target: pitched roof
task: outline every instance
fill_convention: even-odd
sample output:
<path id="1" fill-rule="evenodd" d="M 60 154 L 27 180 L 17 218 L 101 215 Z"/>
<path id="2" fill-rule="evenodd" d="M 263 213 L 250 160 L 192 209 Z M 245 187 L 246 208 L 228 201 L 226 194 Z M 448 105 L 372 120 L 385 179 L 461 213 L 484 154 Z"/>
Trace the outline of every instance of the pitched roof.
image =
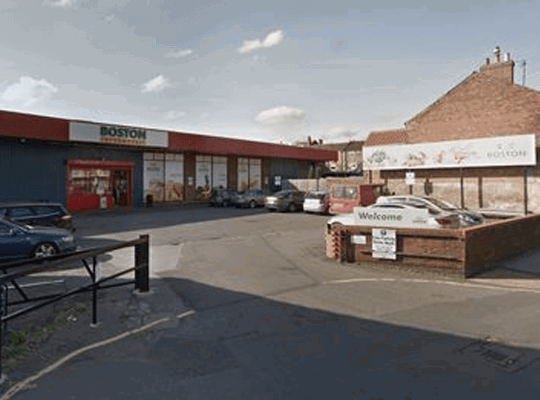
<path id="1" fill-rule="evenodd" d="M 371 132 L 368 136 L 365 142 L 364 146 L 375 146 L 391 144 L 399 144 L 408 143 L 408 135 L 406 130 L 400 129 L 401 130 L 378 131 Z"/>
<path id="2" fill-rule="evenodd" d="M 338 151 L 361 151 L 364 146 L 365 141 L 351 141 L 349 142 L 332 143 L 318 144 L 313 144 L 309 147 L 313 147 L 319 149 Z"/>

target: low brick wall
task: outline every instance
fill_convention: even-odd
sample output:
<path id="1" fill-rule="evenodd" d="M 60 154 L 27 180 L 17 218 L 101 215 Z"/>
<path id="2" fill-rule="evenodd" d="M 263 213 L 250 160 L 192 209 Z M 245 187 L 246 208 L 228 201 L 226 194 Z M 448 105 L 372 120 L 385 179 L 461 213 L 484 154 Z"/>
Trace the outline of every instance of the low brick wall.
<path id="1" fill-rule="evenodd" d="M 481 271 L 492 268 L 497 262 L 540 245 L 540 214 L 531 216 L 508 219 L 503 221 L 491 222 L 481 226 L 464 229 L 422 229 L 396 228 L 396 260 L 372 258 L 372 227 L 335 225 L 326 230 L 326 256 L 345 262 L 380 264 L 385 266 L 410 267 L 427 270 L 436 270 L 444 273 L 469 277 Z M 365 244 L 353 244 L 351 238 L 355 235 L 362 235 L 365 239 Z"/>
<path id="2" fill-rule="evenodd" d="M 540 214 L 532 215 L 509 219 L 503 221 L 490 223 L 465 230 L 465 246 L 466 258 L 465 273 L 469 276 L 491 267 L 498 262 L 526 251 L 540 246 Z"/>

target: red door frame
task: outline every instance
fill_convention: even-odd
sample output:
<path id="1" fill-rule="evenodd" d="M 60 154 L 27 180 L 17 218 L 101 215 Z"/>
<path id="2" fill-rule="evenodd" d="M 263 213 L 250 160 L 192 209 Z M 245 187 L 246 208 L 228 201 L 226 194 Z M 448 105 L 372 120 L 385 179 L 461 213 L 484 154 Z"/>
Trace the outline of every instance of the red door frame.
<path id="1" fill-rule="evenodd" d="M 125 161 L 85 160 L 73 160 L 67 160 L 66 190 L 66 206 L 70 205 L 69 198 L 69 181 L 71 174 L 71 170 L 75 168 L 80 169 L 93 169 L 122 170 L 128 171 L 128 185 L 127 192 L 128 200 L 127 198 L 128 207 L 132 205 L 133 181 L 133 171 L 136 164 L 132 161 Z M 111 207 L 108 201 L 108 208 Z"/>

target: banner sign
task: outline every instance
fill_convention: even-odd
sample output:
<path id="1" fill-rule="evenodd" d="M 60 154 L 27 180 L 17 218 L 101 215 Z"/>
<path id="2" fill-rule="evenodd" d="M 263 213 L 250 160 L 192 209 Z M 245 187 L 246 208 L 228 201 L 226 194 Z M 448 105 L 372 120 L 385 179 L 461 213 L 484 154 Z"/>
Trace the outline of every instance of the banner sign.
<path id="1" fill-rule="evenodd" d="M 363 152 L 363 158 L 364 170 L 431 169 L 471 167 L 514 166 L 536 165 L 535 134 L 528 134 L 474 139 L 398 145 L 391 145 L 364 147 Z"/>
<path id="2" fill-rule="evenodd" d="M 69 132 L 70 136 L 70 141 L 76 141 L 113 144 L 132 146 L 143 146 L 168 148 L 168 133 L 164 131 L 151 130 L 140 128 L 91 123 L 79 122 L 70 122 Z"/>

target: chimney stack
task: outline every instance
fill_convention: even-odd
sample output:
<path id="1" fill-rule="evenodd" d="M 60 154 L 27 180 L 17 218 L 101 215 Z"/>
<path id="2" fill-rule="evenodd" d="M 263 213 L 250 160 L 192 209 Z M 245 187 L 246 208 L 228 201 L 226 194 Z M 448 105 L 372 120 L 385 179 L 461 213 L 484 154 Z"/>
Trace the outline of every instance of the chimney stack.
<path id="1" fill-rule="evenodd" d="M 494 58 L 492 63 L 489 58 L 486 59 L 484 64 L 480 67 L 480 73 L 486 75 L 494 77 L 509 84 L 513 84 L 514 80 L 514 62 L 511 58 L 510 53 L 504 54 L 504 60 L 501 60 L 501 51 L 499 46 L 495 46 L 497 47 L 493 50 Z"/>
<path id="2" fill-rule="evenodd" d="M 495 61 L 494 59 L 495 63 L 499 63 L 500 61 L 500 47 L 498 46 L 493 50 Z"/>

